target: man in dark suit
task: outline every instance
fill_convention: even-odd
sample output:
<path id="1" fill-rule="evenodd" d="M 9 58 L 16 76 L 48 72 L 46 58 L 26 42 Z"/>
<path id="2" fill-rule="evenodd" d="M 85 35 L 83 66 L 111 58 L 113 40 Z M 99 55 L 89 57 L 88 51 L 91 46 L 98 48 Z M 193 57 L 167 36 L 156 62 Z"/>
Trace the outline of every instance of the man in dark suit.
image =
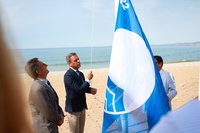
<path id="1" fill-rule="evenodd" d="M 87 76 L 87 77 L 86 81 L 83 73 L 78 70 L 81 66 L 81 64 L 79 58 L 76 53 L 71 53 L 66 56 L 66 58 L 67 62 L 70 68 L 69 69 L 65 74 L 64 77 L 64 83 L 67 95 L 66 94 L 65 111 L 69 113 L 67 113 L 68 121 L 69 123 L 70 133 L 82 133 L 84 132 L 85 118 L 85 109 L 87 109 L 86 98 L 85 93 L 90 93 L 94 95 L 96 94 L 97 90 L 98 89 L 90 87 L 90 81 L 93 77 L 92 71 L 89 72 Z"/>
<path id="2" fill-rule="evenodd" d="M 32 115 L 33 125 L 35 133 L 58 133 L 58 126 L 62 125 L 64 121 L 64 115 L 62 110 L 60 106 L 59 105 L 59 100 L 57 95 L 50 83 L 46 78 L 49 72 L 47 68 L 47 64 L 44 63 L 38 60 L 38 58 L 33 58 L 28 61 L 25 67 L 25 69 L 27 73 L 30 77 L 34 79 L 30 92 L 29 97 L 29 104 L 31 109 Z"/>

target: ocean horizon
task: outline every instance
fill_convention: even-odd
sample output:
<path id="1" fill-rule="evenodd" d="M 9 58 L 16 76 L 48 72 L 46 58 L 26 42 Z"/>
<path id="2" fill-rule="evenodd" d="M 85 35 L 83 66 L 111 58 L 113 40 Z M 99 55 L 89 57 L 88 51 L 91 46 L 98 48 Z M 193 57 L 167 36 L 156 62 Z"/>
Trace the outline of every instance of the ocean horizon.
<path id="1" fill-rule="evenodd" d="M 109 68 L 111 54 L 112 46 L 105 46 L 103 47 L 82 47 L 60 48 L 50 48 L 28 49 L 23 49 L 13 50 L 15 55 L 14 54 L 15 60 L 16 62 L 20 71 L 20 73 L 24 73 L 24 68 L 26 61 L 34 57 L 37 57 L 42 61 L 48 65 L 48 69 L 51 71 L 65 71 L 69 68 L 65 58 L 68 53 L 73 52 L 77 53 L 80 59 L 81 63 L 81 69 L 105 68 Z M 163 57 L 164 63 L 188 62 L 196 61 L 200 61 L 200 45 L 153 45 L 152 44 L 151 49 L 154 55 L 159 55 Z"/>

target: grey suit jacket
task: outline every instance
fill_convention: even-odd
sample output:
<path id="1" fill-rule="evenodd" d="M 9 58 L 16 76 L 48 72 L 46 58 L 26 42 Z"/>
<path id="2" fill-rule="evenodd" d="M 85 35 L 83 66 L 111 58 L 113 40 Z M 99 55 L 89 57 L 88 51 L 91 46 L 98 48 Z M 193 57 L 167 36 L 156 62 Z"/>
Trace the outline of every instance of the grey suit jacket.
<path id="1" fill-rule="evenodd" d="M 60 114 L 63 114 L 62 108 L 59 105 L 58 98 L 57 94 L 50 90 L 49 86 L 47 85 L 42 81 L 38 80 L 34 80 L 30 91 L 29 98 L 29 104 L 31 109 L 32 115 L 33 125 L 35 132 L 36 133 L 58 133 L 58 121 L 61 119 Z"/>

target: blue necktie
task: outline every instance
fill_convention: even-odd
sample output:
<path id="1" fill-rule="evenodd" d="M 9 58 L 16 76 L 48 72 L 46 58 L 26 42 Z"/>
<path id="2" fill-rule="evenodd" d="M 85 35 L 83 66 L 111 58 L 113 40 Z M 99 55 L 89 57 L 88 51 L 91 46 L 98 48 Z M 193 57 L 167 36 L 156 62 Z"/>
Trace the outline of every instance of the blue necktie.
<path id="1" fill-rule="evenodd" d="M 75 71 L 78 76 L 80 76 L 78 69 L 77 71 Z"/>
<path id="2" fill-rule="evenodd" d="M 82 76 L 81 77 L 80 73 L 79 70 L 75 71 L 80 78 L 81 78 L 82 82 L 84 82 L 84 80 Z"/>

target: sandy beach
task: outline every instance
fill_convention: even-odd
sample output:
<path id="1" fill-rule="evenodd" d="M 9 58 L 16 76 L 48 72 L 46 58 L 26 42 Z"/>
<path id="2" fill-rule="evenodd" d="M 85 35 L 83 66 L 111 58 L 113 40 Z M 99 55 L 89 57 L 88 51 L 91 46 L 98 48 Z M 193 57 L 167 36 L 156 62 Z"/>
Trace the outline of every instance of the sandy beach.
<path id="1" fill-rule="evenodd" d="M 199 78 L 200 62 L 184 62 L 182 63 L 178 63 L 164 64 L 164 69 L 168 71 L 174 75 L 178 94 L 177 95 L 172 101 L 172 106 L 173 110 L 179 108 L 189 101 L 197 97 L 199 92 L 198 93 L 199 87 Z M 87 94 L 87 99 L 88 109 L 86 112 L 86 118 L 85 133 L 101 133 L 101 129 L 102 123 L 104 100 L 108 74 L 109 69 L 107 68 L 103 68 L 99 69 L 92 69 L 93 71 L 94 77 L 92 81 L 91 85 L 99 90 L 95 96 L 93 95 Z M 65 71 L 60 71 L 62 72 L 50 72 L 47 77 L 49 81 L 50 81 L 57 93 L 59 97 L 60 104 L 64 111 L 65 103 L 65 98 L 66 94 L 63 81 L 63 78 Z M 28 96 L 31 85 L 33 80 L 26 74 L 24 73 L 19 75 L 21 76 L 20 77 L 23 85 L 25 100 L 28 101 Z M 67 133 L 68 131 L 68 123 L 66 118 L 63 124 L 59 129 L 60 133 Z M 27 110 L 27 114 L 31 120 L 31 115 L 29 107 L 27 102 L 26 108 Z M 90 70 L 83 70 L 80 69 L 83 73 L 88 74 L 86 73 Z"/>

